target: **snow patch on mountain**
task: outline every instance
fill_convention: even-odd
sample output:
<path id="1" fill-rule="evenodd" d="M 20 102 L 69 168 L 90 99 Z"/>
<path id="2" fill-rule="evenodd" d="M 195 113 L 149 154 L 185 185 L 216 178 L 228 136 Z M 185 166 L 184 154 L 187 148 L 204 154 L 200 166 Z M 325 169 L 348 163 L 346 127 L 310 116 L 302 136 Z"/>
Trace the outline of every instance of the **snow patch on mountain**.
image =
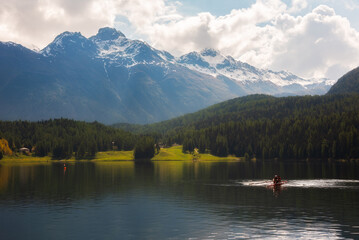
<path id="1" fill-rule="evenodd" d="M 97 57 L 107 61 L 112 64 L 118 65 L 122 65 L 127 67 L 131 67 L 138 64 L 162 64 L 173 61 L 174 57 L 167 52 L 154 49 L 150 45 L 143 41 L 137 40 L 132 40 L 125 37 L 125 35 L 115 29 L 107 28 L 99 30 L 98 34 L 90 38 L 97 46 Z"/>
<path id="2" fill-rule="evenodd" d="M 81 34 L 80 32 L 69 32 L 67 31 L 57 36 L 52 43 L 51 43 L 42 50 L 39 52 L 43 55 L 48 57 L 50 56 L 54 56 L 58 54 L 64 53 L 67 51 L 71 53 L 72 52 L 74 53 L 80 50 L 86 51 L 89 52 L 89 53 L 93 51 L 94 46 L 92 42 Z"/>
<path id="3" fill-rule="evenodd" d="M 10 41 L 6 42 L 0 41 L 0 44 L 4 45 L 8 47 L 20 47 L 21 45 Z"/>

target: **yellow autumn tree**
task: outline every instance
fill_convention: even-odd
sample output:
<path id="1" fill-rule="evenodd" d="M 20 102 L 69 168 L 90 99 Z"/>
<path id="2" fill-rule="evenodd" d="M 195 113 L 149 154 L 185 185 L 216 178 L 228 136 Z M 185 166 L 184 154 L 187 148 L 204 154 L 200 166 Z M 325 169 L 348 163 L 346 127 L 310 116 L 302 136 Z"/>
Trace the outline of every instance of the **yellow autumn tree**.
<path id="1" fill-rule="evenodd" d="M 2 155 L 12 155 L 12 151 L 9 147 L 8 141 L 5 139 L 0 138 L 0 153 L 2 153 Z"/>

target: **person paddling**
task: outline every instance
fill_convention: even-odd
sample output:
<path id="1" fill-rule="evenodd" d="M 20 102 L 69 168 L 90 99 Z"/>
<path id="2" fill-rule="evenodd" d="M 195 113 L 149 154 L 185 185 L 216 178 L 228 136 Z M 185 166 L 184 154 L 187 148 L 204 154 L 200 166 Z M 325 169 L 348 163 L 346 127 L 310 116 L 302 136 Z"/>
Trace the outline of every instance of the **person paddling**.
<path id="1" fill-rule="evenodd" d="M 275 175 L 273 179 L 273 184 L 276 184 L 274 185 L 279 184 L 281 183 L 281 177 L 279 175 Z"/>

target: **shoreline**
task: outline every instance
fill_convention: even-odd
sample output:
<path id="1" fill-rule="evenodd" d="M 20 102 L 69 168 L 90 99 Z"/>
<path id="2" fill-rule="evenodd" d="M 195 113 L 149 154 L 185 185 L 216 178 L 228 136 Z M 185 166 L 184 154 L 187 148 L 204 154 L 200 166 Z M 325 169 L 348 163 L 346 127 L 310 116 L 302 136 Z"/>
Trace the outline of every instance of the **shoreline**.
<path id="1" fill-rule="evenodd" d="M 14 156 L 4 156 L 4 158 L 0 160 L 0 164 L 7 164 L 12 163 L 21 164 L 34 163 L 32 164 L 41 163 L 54 163 L 58 162 L 62 163 L 85 162 L 115 162 L 136 161 L 133 156 L 133 151 L 107 151 L 103 152 L 98 152 L 93 158 L 89 158 L 77 159 L 73 157 L 69 159 L 53 159 L 49 156 L 42 157 L 22 155 Z M 243 160 L 245 159 L 243 158 L 233 156 L 221 157 L 215 156 L 208 153 L 194 153 L 196 154 L 184 153 L 182 151 L 182 146 L 175 146 L 168 148 L 161 148 L 160 153 L 154 156 L 150 161 L 154 162 L 165 161 L 194 161 L 192 162 L 201 161 L 208 161 L 206 162 L 215 161 L 263 161 L 260 159 Z M 330 161 L 350 162 L 354 162 L 359 163 L 359 159 L 325 159 L 325 161 L 332 162 Z M 321 159 L 303 159 L 303 161 L 324 161 Z M 271 159 L 274 161 L 291 161 L 289 160 Z M 264 160 L 270 160 L 269 158 Z"/>
<path id="2" fill-rule="evenodd" d="M 64 162 L 94 162 L 117 161 L 136 161 L 133 156 L 133 151 L 107 151 L 103 152 L 98 152 L 93 158 L 89 158 L 77 159 L 73 157 L 69 159 L 53 159 L 49 156 L 42 157 L 22 155 L 16 156 L 4 156 L 4 158 L 0 160 L 0 164 L 3 163 L 41 163 Z M 168 148 L 161 148 L 160 153 L 156 155 L 150 160 L 155 162 L 158 161 L 238 161 L 242 159 L 240 158 L 231 156 L 223 157 L 218 157 L 207 153 L 203 154 L 198 154 L 182 153 L 182 146 L 175 146 Z"/>

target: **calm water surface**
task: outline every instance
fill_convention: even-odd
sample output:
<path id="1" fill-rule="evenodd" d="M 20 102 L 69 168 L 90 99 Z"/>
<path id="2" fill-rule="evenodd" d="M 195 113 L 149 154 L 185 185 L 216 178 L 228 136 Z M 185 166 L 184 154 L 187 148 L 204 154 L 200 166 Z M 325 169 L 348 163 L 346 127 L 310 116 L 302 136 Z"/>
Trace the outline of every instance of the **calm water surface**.
<path id="1" fill-rule="evenodd" d="M 0 239 L 247 239 L 289 239 L 293 238 L 306 239 L 359 239 L 359 162 L 309 162 L 305 161 L 263 162 L 181 162 L 169 161 L 144 164 L 130 162 L 70 163 L 65 170 L 62 163 L 20 165 L 12 164 L 0 164 Z M 289 182 L 278 189 L 270 188 L 268 181 L 277 173 Z"/>

